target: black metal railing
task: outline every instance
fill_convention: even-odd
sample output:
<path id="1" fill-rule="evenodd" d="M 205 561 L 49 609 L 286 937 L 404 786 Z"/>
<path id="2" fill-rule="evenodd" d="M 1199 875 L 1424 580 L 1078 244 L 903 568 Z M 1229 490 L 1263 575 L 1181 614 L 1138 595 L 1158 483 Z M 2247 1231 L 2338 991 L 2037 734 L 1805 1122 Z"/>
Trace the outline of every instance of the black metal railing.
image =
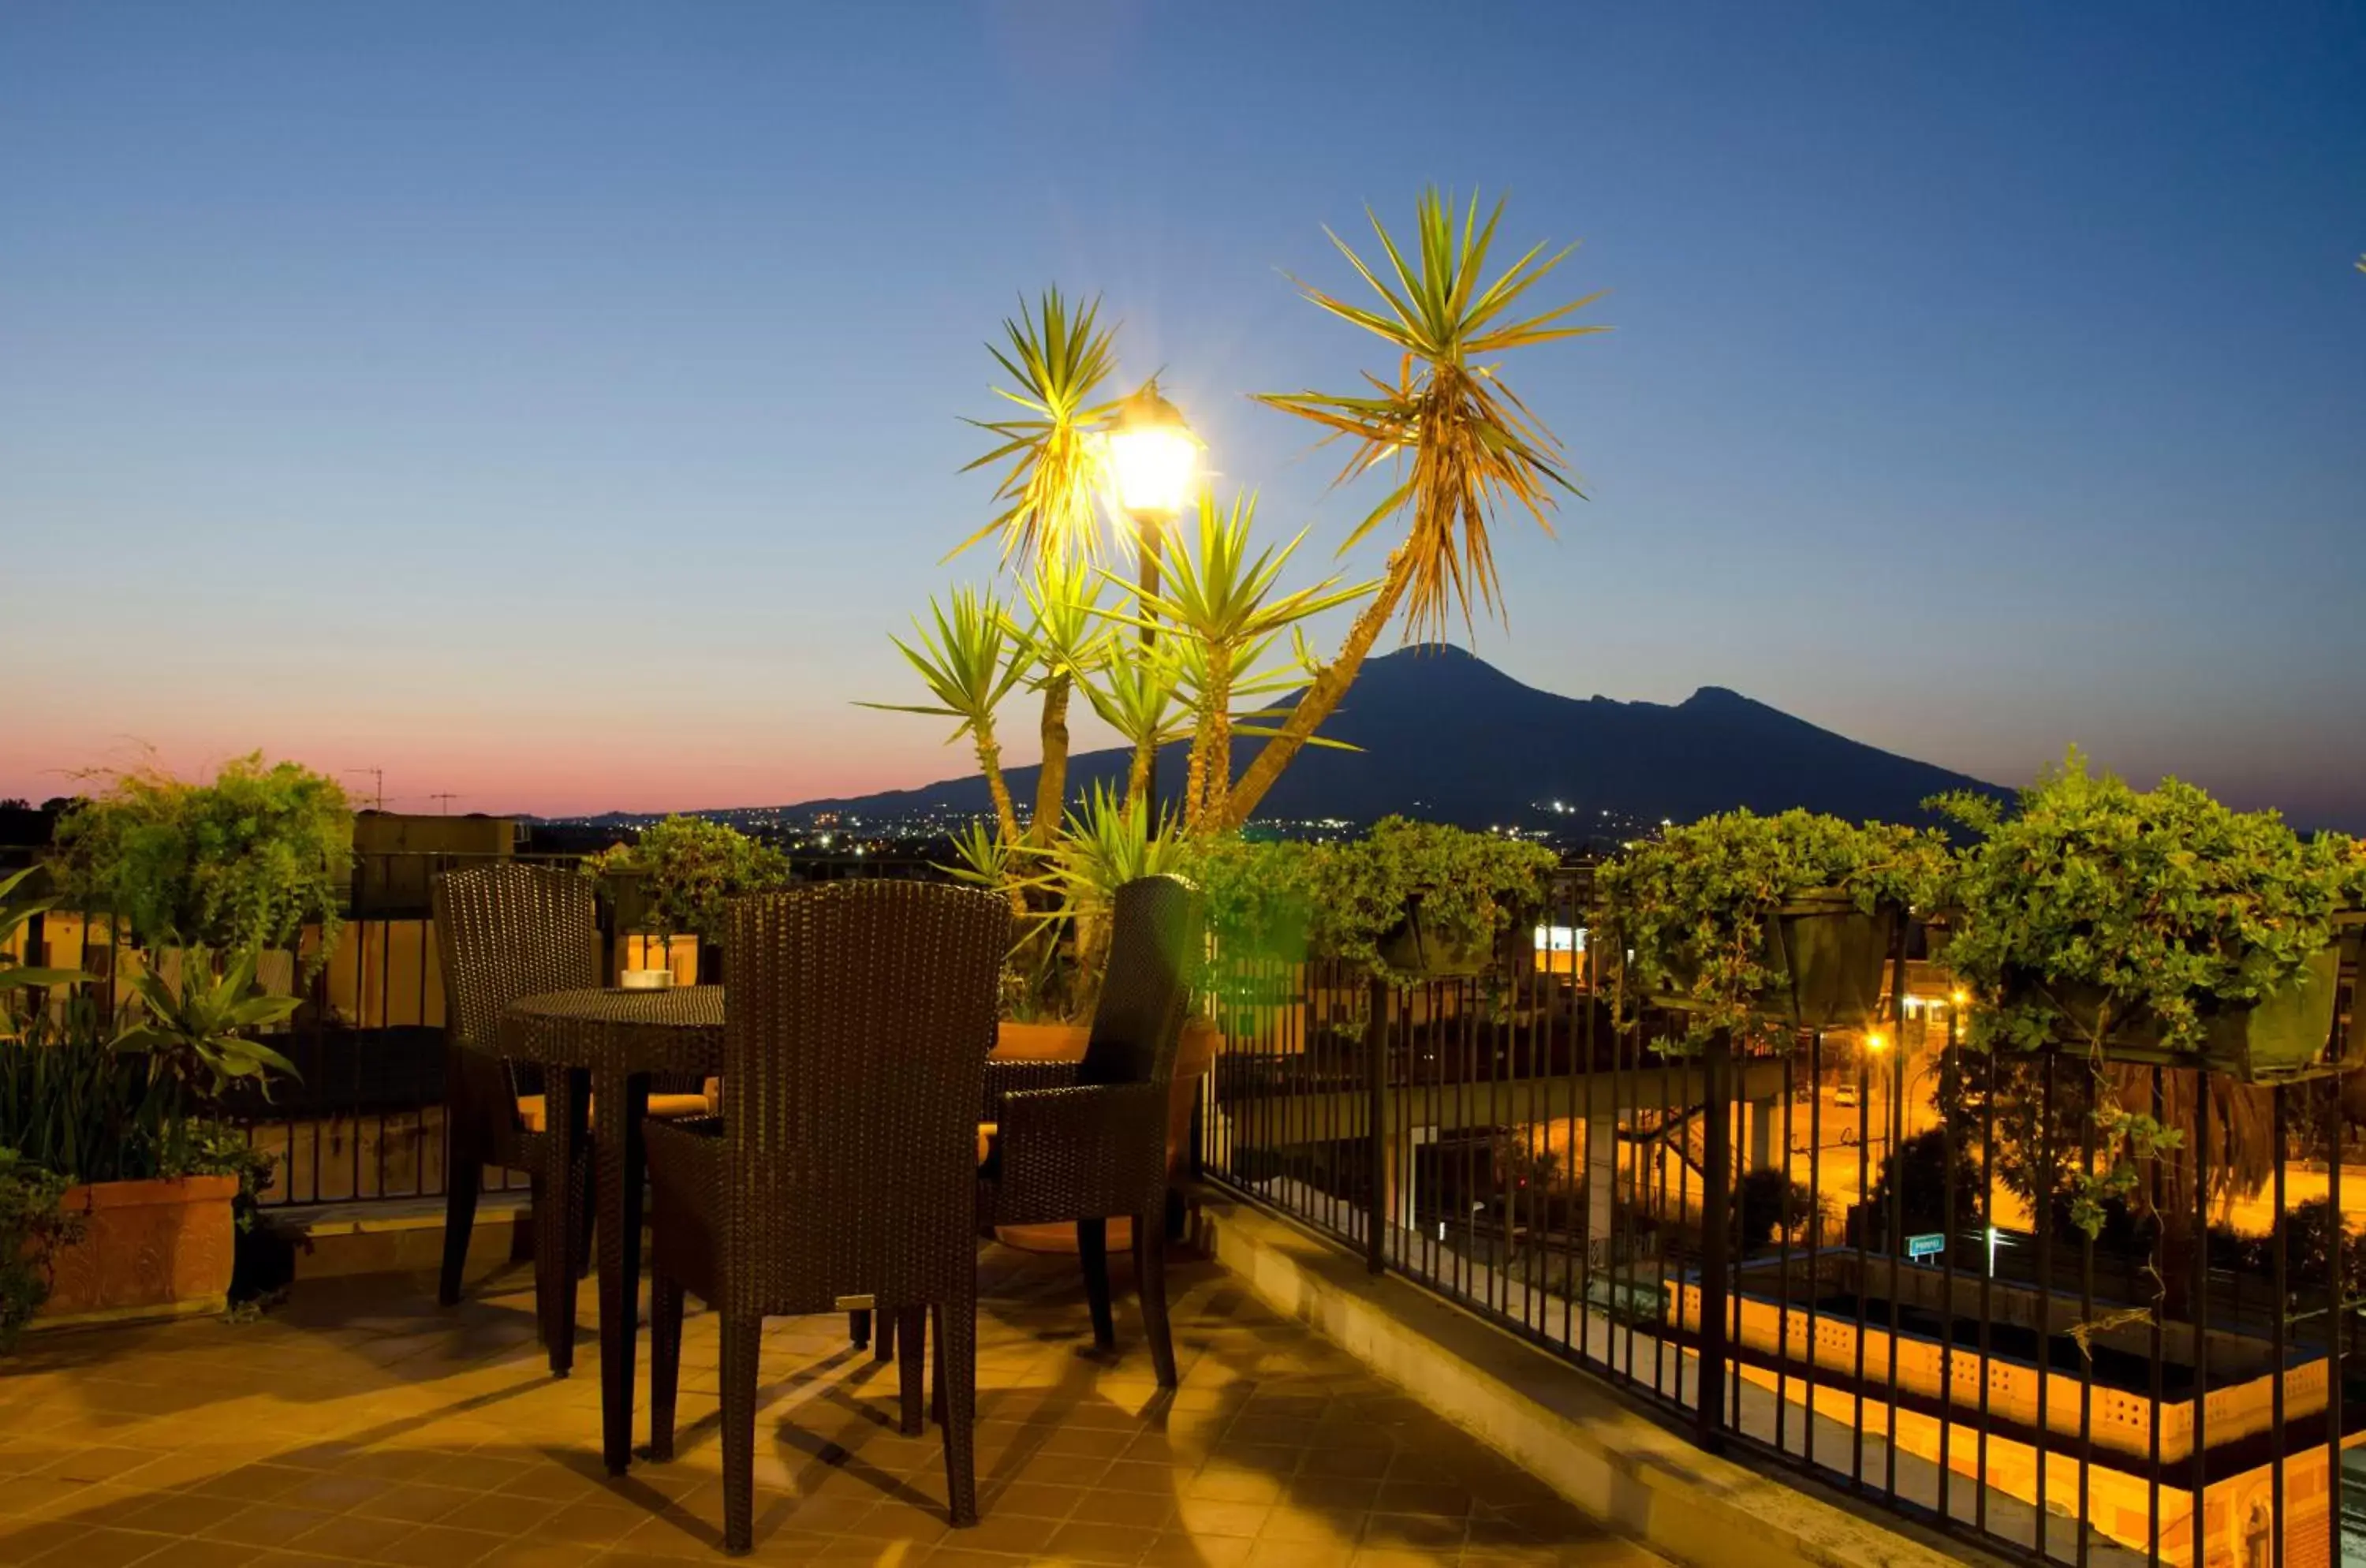
<path id="1" fill-rule="evenodd" d="M 1718 1043 L 1696 1058 L 1661 1055 L 1653 1020 L 1621 1026 L 1603 999 L 1582 876 L 1570 876 L 1489 974 L 1394 986 L 1333 964 L 1235 965 L 1217 989 L 1225 1041 L 1211 1076 L 1200 1145 L 1203 1174 L 1635 1393 L 1708 1448 L 1737 1448 L 2002 1551 L 2042 1562 L 2334 1566 L 2341 1521 L 2353 1506 L 2340 1460 L 2360 1435 L 2356 1283 L 2366 1240 L 2353 1234 L 2344 1200 L 2365 1201 L 2335 1081 L 2248 1087 L 2194 1068 L 2101 1066 L 2078 1052 L 1998 1057 L 1963 1046 L 1952 998 L 1893 986 L 1879 1044 L 1858 1033 Z M 2104 1093 L 2187 1133 L 2181 1147 L 2136 1162 L 2134 1189 L 2105 1200 L 2097 1235 L 2072 1222 L 2077 1173 L 2101 1162 L 2094 1108 Z"/>

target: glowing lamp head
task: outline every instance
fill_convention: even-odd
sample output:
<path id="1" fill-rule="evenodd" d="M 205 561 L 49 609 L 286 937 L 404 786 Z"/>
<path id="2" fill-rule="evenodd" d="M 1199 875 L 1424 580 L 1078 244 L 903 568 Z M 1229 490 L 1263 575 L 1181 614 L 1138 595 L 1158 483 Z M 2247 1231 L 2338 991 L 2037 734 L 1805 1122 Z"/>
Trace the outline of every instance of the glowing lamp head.
<path id="1" fill-rule="evenodd" d="M 1867 1033 L 1865 1037 L 1865 1044 L 1868 1051 L 1877 1054 L 1886 1050 L 1888 1043 L 1887 1036 L 1878 1030 Z"/>
<path id="2" fill-rule="evenodd" d="M 1968 1005 L 1970 998 L 1968 991 L 1958 987 L 1951 993 L 1951 1001 L 1954 1006 L 1959 1009 Z"/>
<path id="3" fill-rule="evenodd" d="M 1121 402 L 1107 441 L 1120 503 L 1128 515 L 1170 517 L 1179 514 L 1191 499 L 1200 446 L 1173 404 L 1160 395 L 1155 378 Z"/>

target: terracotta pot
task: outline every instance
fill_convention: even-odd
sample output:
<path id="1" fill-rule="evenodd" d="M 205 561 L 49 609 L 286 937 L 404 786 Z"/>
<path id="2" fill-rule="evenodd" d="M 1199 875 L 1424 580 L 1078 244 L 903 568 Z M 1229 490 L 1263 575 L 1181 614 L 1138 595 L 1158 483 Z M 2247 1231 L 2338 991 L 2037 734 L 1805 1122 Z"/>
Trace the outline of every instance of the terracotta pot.
<path id="1" fill-rule="evenodd" d="M 1089 1027 L 1079 1024 L 1005 1021 L 998 1024 L 997 1043 L 990 1054 L 990 1059 L 1020 1061 L 1079 1061 L 1083 1058 L 1089 1037 Z"/>
<path id="2" fill-rule="evenodd" d="M 83 1238 L 55 1254 L 51 1295 L 36 1317 L 36 1327 L 216 1314 L 225 1309 L 233 1264 L 234 1235 L 231 1204 L 239 1187 L 235 1176 L 203 1177 L 104 1183 L 69 1189 L 64 1206 L 85 1218 Z"/>
<path id="3" fill-rule="evenodd" d="M 1222 1036 L 1211 1021 L 1194 1018 L 1186 1024 L 1180 1043 L 1170 1099 L 1166 1153 L 1170 1181 L 1179 1173 L 1187 1160 L 1197 1086 L 1210 1070 Z M 1080 1060 L 1089 1032 L 1085 1026 L 1005 1024 L 994 1056 L 1006 1059 L 1045 1060 Z M 1075 1255 L 1077 1246 L 1074 1223 L 997 1227 L 997 1239 L 1016 1249 L 1044 1254 Z M 1108 1221 L 1107 1244 L 1110 1251 L 1129 1250 L 1132 1244 L 1132 1221 L 1125 1217 Z M 1043 1054 L 1020 1056 L 1018 1052 L 1030 1050 Z M 1028 1032 L 1014 1038 L 1013 1031 Z"/>

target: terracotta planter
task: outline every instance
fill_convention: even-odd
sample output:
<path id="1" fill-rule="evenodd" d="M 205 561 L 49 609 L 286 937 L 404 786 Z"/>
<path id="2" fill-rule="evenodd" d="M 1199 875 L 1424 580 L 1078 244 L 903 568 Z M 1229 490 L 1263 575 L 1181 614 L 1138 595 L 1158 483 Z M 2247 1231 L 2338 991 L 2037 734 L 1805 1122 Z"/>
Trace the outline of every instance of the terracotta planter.
<path id="1" fill-rule="evenodd" d="M 1089 1037 L 1089 1026 L 1075 1024 L 1005 1021 L 998 1024 L 997 1043 L 990 1054 L 990 1059 L 1020 1061 L 1080 1061 L 1084 1055 Z"/>
<path id="2" fill-rule="evenodd" d="M 1169 1106 L 1166 1154 L 1170 1181 L 1180 1172 L 1187 1159 L 1197 1087 L 1211 1066 L 1222 1036 L 1209 1021 L 1194 1019 L 1187 1022 L 1180 1043 Z M 993 1056 L 1003 1059 L 1041 1060 L 1081 1060 L 1089 1032 L 1085 1026 L 1005 1023 Z M 1074 1224 L 997 1227 L 997 1239 L 1017 1249 L 1038 1253 L 1073 1255 L 1077 1248 Z M 1132 1246 L 1132 1221 L 1118 1217 L 1108 1223 L 1108 1247 L 1113 1251 L 1128 1250 Z"/>
<path id="3" fill-rule="evenodd" d="M 85 1219 L 83 1239 L 59 1251 L 54 1258 L 51 1295 L 34 1320 L 35 1328 L 215 1314 L 225 1309 L 232 1269 L 235 1234 L 231 1205 L 239 1187 L 235 1176 L 103 1183 L 69 1189 L 64 1207 Z"/>

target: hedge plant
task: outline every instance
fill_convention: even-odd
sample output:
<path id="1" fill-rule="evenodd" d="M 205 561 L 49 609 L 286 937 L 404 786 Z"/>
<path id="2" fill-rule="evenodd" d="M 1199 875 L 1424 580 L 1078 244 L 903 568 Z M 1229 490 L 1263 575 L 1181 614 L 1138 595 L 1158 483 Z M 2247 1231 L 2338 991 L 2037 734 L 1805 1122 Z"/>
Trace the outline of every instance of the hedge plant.
<path id="1" fill-rule="evenodd" d="M 2304 840 L 2274 811 L 2236 812 L 2197 787 L 2170 778 L 2146 793 L 2108 773 L 2093 773 L 2075 749 L 2006 809 L 1985 798 L 1955 794 L 1932 801 L 1977 837 L 1962 858 L 1944 964 L 1974 998 L 1966 1041 L 1974 1049 L 2032 1051 L 2057 1042 L 2087 1050 L 2096 1072 L 2100 1167 L 2079 1175 L 2073 1219 L 2091 1235 L 2100 1229 L 2109 1201 L 2135 1190 L 2142 1160 L 2180 1145 L 2181 1134 L 2122 1104 L 2102 1065 L 2112 1042 L 2138 1031 L 2161 1052 L 2200 1052 L 2216 1012 L 2257 1002 L 2297 982 L 2334 939 L 2334 915 L 2366 888 L 2356 845 L 2329 836 Z"/>
<path id="2" fill-rule="evenodd" d="M 582 862 L 582 869 L 591 875 L 617 872 L 641 874 L 648 905 L 645 927 L 651 935 L 693 934 L 708 942 L 719 940 L 724 925 L 724 902 L 732 897 L 785 886 L 790 879 L 790 865 L 783 852 L 728 825 L 702 818 L 674 815 L 645 829 L 634 845 L 617 844 Z"/>
<path id="3" fill-rule="evenodd" d="M 1633 845 L 1597 869 L 1598 930 L 1592 940 L 1604 951 L 1629 955 L 1618 972 L 1618 1001 L 1630 1019 L 1653 997 L 1673 998 L 1686 1011 L 1684 1033 L 1657 1042 L 1666 1052 L 1695 1053 L 1722 1031 L 1745 1034 L 1763 1027 L 1760 998 L 1789 978 L 1769 962 L 1768 928 L 1781 911 L 1809 895 L 1836 891 L 1862 912 L 1929 907 L 1944 896 L 1952 861 L 1944 838 L 1932 830 L 1875 823 L 1858 824 L 1798 809 L 1764 817 L 1744 809 L 1706 817 Z"/>

